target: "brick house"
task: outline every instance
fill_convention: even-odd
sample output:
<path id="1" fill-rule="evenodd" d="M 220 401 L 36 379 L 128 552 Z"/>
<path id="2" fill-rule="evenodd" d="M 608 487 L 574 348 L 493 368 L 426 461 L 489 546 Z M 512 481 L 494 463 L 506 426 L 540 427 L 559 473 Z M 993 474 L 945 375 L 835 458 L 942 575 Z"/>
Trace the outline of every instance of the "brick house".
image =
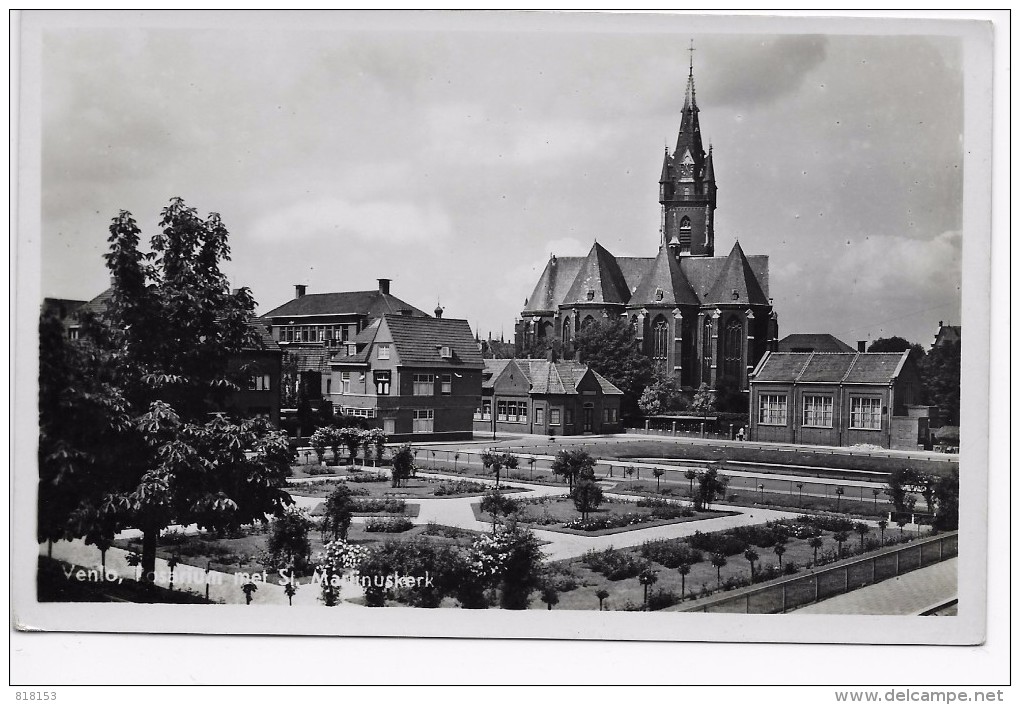
<path id="1" fill-rule="evenodd" d="M 472 419 L 481 397 L 483 361 L 468 322 L 463 320 L 404 315 L 385 314 L 344 344 L 331 358 L 328 399 L 337 412 L 369 419 L 373 425 L 382 429 L 394 440 L 464 440 L 472 438 Z"/>
<path id="2" fill-rule="evenodd" d="M 588 433 L 615 433 L 621 430 L 619 412 L 622 392 L 603 377 L 580 362 L 527 359 L 485 359 L 481 403 L 474 415 L 474 430 L 479 433 L 505 432 L 550 435 L 578 435 Z"/>
<path id="3" fill-rule="evenodd" d="M 814 445 L 847 446 L 866 444 L 887 448 L 915 450 L 927 442 L 927 418 L 918 412 L 921 383 L 917 369 L 909 351 L 899 353 L 792 353 L 770 352 L 757 364 L 750 377 L 750 440 Z"/>

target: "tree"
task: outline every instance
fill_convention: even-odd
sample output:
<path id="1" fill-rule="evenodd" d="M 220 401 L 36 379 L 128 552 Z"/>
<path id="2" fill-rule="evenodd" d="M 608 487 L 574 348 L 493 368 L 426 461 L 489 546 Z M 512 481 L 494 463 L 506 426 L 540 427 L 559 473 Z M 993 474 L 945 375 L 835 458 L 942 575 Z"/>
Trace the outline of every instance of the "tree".
<path id="1" fill-rule="evenodd" d="M 530 530 L 515 527 L 507 528 L 494 534 L 482 536 L 475 540 L 469 551 L 468 563 L 476 577 L 485 584 L 496 585 L 500 591 L 500 604 L 503 609 L 523 610 L 528 608 L 531 593 L 542 586 L 543 555 L 538 540 Z"/>
<path id="2" fill-rule="evenodd" d="M 457 464 L 462 453 L 458 452 L 454 452 L 453 457 L 455 465 L 454 469 L 454 473 L 458 472 L 457 471 Z M 533 458 L 531 461 L 533 465 Z"/>
<path id="3" fill-rule="evenodd" d="M 595 594 L 595 595 L 599 601 L 599 611 L 603 611 L 603 604 L 605 599 L 608 598 L 610 593 L 604 589 L 599 589 Z"/>
<path id="4" fill-rule="evenodd" d="M 679 377 L 674 374 L 667 375 L 655 371 L 651 382 L 643 391 L 638 401 L 638 407 L 642 414 L 649 416 L 672 413 L 682 410 L 686 400 L 682 394 Z"/>
<path id="5" fill-rule="evenodd" d="M 551 468 L 554 475 L 561 476 L 566 480 L 572 493 L 574 484 L 581 476 L 590 475 L 593 479 L 596 460 L 592 455 L 583 449 L 564 449 L 558 452 L 552 464 Z"/>
<path id="6" fill-rule="evenodd" d="M 854 530 L 859 534 L 860 540 L 860 546 L 862 553 L 865 547 L 865 538 L 871 529 L 867 523 L 863 522 L 858 522 L 854 524 Z"/>
<path id="7" fill-rule="evenodd" d="M 954 530 L 958 528 L 959 518 L 959 472 L 955 468 L 947 475 L 939 478 L 935 487 L 935 497 L 936 511 L 933 526 L 941 530 Z"/>
<path id="8" fill-rule="evenodd" d="M 621 390 L 624 395 L 621 404 L 622 416 L 633 416 L 638 410 L 638 401 L 642 392 L 652 379 L 652 365 L 650 359 L 641 353 L 636 344 L 633 327 L 624 319 L 614 319 L 603 322 L 596 321 L 581 328 L 573 339 L 578 360 L 586 364 Z"/>
<path id="9" fill-rule="evenodd" d="M 258 589 L 257 585 L 253 581 L 249 581 L 240 586 L 245 596 L 246 605 L 250 605 L 253 599 L 253 595 Z"/>
<path id="10" fill-rule="evenodd" d="M 484 467 L 492 472 L 495 476 L 496 487 L 499 487 L 500 474 L 503 469 L 514 469 L 518 467 L 519 461 L 516 455 L 508 452 L 497 452 L 491 449 L 484 452 L 481 457 Z"/>
<path id="11" fill-rule="evenodd" d="M 309 438 L 309 443 L 316 455 L 319 463 L 322 464 L 325 460 L 325 452 L 330 440 L 330 436 L 329 429 L 324 427 L 316 429 Z"/>
<path id="12" fill-rule="evenodd" d="M 647 567 L 639 574 L 638 579 L 643 588 L 643 604 L 647 609 L 648 599 L 648 591 L 649 587 L 658 581 L 657 571 Z"/>
<path id="13" fill-rule="evenodd" d="M 382 464 L 385 457 L 386 449 L 386 445 L 389 439 L 386 433 L 380 429 L 369 429 L 367 433 L 375 447 L 375 461 L 377 466 Z"/>
<path id="14" fill-rule="evenodd" d="M 837 557 L 842 557 L 842 546 L 844 542 L 848 539 L 849 535 L 848 531 L 838 531 L 833 533 L 833 538 L 837 543 Z"/>
<path id="15" fill-rule="evenodd" d="M 715 501 L 716 497 L 724 493 L 726 488 L 726 483 L 725 479 L 719 476 L 716 468 L 710 468 L 698 474 L 699 487 L 695 498 L 695 508 L 700 511 L 710 509 L 711 504 Z"/>
<path id="16" fill-rule="evenodd" d="M 357 505 L 352 489 L 345 483 L 339 483 L 328 497 L 324 505 L 320 528 L 323 542 L 330 540 L 341 539 L 346 540 L 348 533 Z"/>
<path id="17" fill-rule="evenodd" d="M 897 353 L 910 350 L 912 359 L 919 363 L 925 358 L 925 353 L 923 347 L 916 343 L 912 343 L 901 337 L 897 336 L 893 336 L 888 338 L 879 338 L 873 341 L 867 348 L 867 352 L 872 353 L 877 353 L 881 352 L 890 353 Z"/>
<path id="18" fill-rule="evenodd" d="M 704 417 L 713 414 L 717 412 L 717 401 L 715 392 L 708 387 L 707 383 L 703 383 L 695 394 L 691 403 L 690 411 L 695 414 Z"/>
<path id="19" fill-rule="evenodd" d="M 304 572 L 308 566 L 311 549 L 308 534 L 313 523 L 304 511 L 295 507 L 290 507 L 272 521 L 266 548 L 267 555 L 266 559 L 267 567 L 274 570 L 291 566 L 298 572 Z"/>
<path id="20" fill-rule="evenodd" d="M 803 493 L 804 483 L 800 482 L 795 484 L 798 490 L 799 495 L 799 499 L 798 506 L 802 506 L 803 502 Z"/>
<path id="21" fill-rule="evenodd" d="M 779 567 L 782 568 L 783 562 L 783 556 L 786 550 L 785 544 L 780 543 L 776 543 L 773 549 L 774 553 L 777 555 L 779 562 Z"/>
<path id="22" fill-rule="evenodd" d="M 173 555 L 167 560 L 167 564 L 169 569 L 169 590 L 173 592 L 174 577 L 175 569 L 178 564 L 179 566 L 179 556 Z"/>
<path id="23" fill-rule="evenodd" d="M 880 532 L 881 543 L 884 545 L 885 544 L 884 535 L 885 531 L 888 526 L 888 521 L 884 519 L 877 521 Z"/>
<path id="24" fill-rule="evenodd" d="M 684 600 L 686 576 L 690 573 L 692 566 L 689 562 L 683 561 L 678 565 L 677 569 L 681 577 L 681 601 Z"/>
<path id="25" fill-rule="evenodd" d="M 819 548 L 821 548 L 823 544 L 823 539 L 819 536 L 815 536 L 810 539 L 808 543 L 813 550 L 813 564 L 817 564 L 817 556 Z"/>
<path id="26" fill-rule="evenodd" d="M 547 605 L 547 609 L 551 611 L 554 605 L 559 603 L 559 595 L 557 590 L 552 586 L 547 586 L 542 589 L 541 596 L 541 601 Z"/>
<path id="27" fill-rule="evenodd" d="M 929 401 L 938 407 L 943 420 L 947 425 L 958 426 L 960 419 L 960 403 L 961 341 L 942 343 L 931 349 L 923 360 L 920 369 Z"/>
<path id="28" fill-rule="evenodd" d="M 64 472 L 54 478 L 45 468 L 41 478 L 65 497 L 55 501 L 58 516 L 70 504 L 66 534 L 83 536 L 97 529 L 136 527 L 142 531 L 142 580 L 152 581 L 159 531 L 173 523 L 211 528 L 234 526 L 281 512 L 291 499 L 283 489 L 291 455 L 285 438 L 260 419 L 233 423 L 222 415 L 209 415 L 225 408 L 229 392 L 240 389 L 248 370 L 231 368 L 243 350 L 260 347 L 261 339 L 248 325 L 255 305 L 247 288 L 232 292 L 219 264 L 229 258 L 228 233 L 216 213 L 203 220 L 176 197 L 162 212 L 159 231 L 151 238 L 148 254 L 140 249 L 140 231 L 130 213 L 123 211 L 112 221 L 106 262 L 113 280 L 107 309 L 84 326 L 89 354 L 80 360 L 105 392 L 90 407 L 103 407 L 92 425 L 100 425 L 103 459 L 86 448 L 72 453 L 74 434 L 65 439 L 45 436 L 53 428 L 50 405 L 41 403 L 42 446 L 62 448 Z M 51 382 L 41 378 L 41 389 Z M 87 472 L 88 481 L 77 482 Z"/>
<path id="29" fill-rule="evenodd" d="M 604 494 L 601 488 L 594 480 L 583 476 L 577 483 L 570 493 L 570 496 L 577 510 L 581 515 L 582 521 L 586 521 L 590 513 L 598 509 L 604 499 Z"/>
<path id="30" fill-rule="evenodd" d="M 496 531 L 498 518 L 500 515 L 509 516 L 518 510 L 518 503 L 511 497 L 502 493 L 497 489 L 491 489 L 484 494 L 480 507 L 481 511 L 488 514 L 492 517 L 493 527 L 493 535 Z"/>
<path id="31" fill-rule="evenodd" d="M 658 492 L 660 488 L 660 478 L 664 475 L 665 471 L 660 468 L 655 468 L 653 471 L 653 475 L 656 479 L 656 491 Z"/>
<path id="32" fill-rule="evenodd" d="M 336 440 L 347 449 L 349 458 L 349 466 L 355 465 L 358 449 L 362 446 L 364 435 L 363 429 L 354 427 L 346 427 L 336 430 Z"/>
<path id="33" fill-rule="evenodd" d="M 836 505 L 836 511 L 838 514 L 839 510 L 841 497 L 845 494 L 845 489 L 841 486 L 835 487 L 835 493 L 837 498 Z"/>
<path id="34" fill-rule="evenodd" d="M 399 487 L 401 482 L 411 477 L 414 467 L 414 452 L 409 444 L 404 444 L 391 456 L 391 483 L 394 488 Z"/>
<path id="35" fill-rule="evenodd" d="M 698 477 L 698 473 L 694 469 L 689 469 L 684 472 L 684 477 L 689 480 L 689 496 L 694 497 L 694 489 L 693 485 L 694 481 Z"/>
<path id="36" fill-rule="evenodd" d="M 759 559 L 759 555 L 754 549 L 748 548 L 744 553 L 745 558 L 747 559 L 750 565 L 751 578 L 751 582 L 754 583 L 755 573 L 755 562 Z"/>
<path id="37" fill-rule="evenodd" d="M 284 592 L 288 599 L 288 605 L 292 607 L 292 601 L 297 591 L 296 583 L 292 579 L 286 582 L 284 588 Z"/>
<path id="38" fill-rule="evenodd" d="M 711 564 L 717 568 L 717 586 L 721 587 L 721 568 L 727 564 L 727 559 L 725 555 L 721 553 L 713 553 L 711 556 Z"/>

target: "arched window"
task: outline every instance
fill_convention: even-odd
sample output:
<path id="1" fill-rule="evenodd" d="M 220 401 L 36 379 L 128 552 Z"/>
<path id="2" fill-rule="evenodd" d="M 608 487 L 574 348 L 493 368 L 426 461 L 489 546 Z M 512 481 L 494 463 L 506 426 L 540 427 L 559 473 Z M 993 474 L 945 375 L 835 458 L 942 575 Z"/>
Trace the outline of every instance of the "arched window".
<path id="1" fill-rule="evenodd" d="M 582 321 L 581 326 L 582 328 L 586 328 L 591 325 L 596 321 L 593 316 L 590 315 L 585 317 Z"/>
<path id="2" fill-rule="evenodd" d="M 553 323 L 547 321 L 539 324 L 538 337 L 541 339 L 546 339 L 552 336 L 554 328 Z"/>
<path id="3" fill-rule="evenodd" d="M 710 316 L 706 316 L 702 332 L 702 368 L 701 381 L 704 383 L 709 383 L 711 379 L 712 353 L 713 320 Z"/>
<path id="4" fill-rule="evenodd" d="M 562 330 L 562 338 L 561 338 L 564 343 L 570 341 L 572 338 L 573 331 L 571 319 L 567 316 L 564 320 Z"/>
<path id="5" fill-rule="evenodd" d="M 684 216 L 681 220 L 679 230 L 680 251 L 685 252 L 690 252 L 692 239 L 692 229 L 690 217 Z"/>
<path id="6" fill-rule="evenodd" d="M 669 331 L 668 324 L 664 317 L 658 316 L 652 326 L 652 343 L 651 348 L 653 364 L 657 368 L 664 371 L 666 367 L 667 363 L 669 336 Z"/>
<path id="7" fill-rule="evenodd" d="M 742 354 L 743 324 L 737 316 L 731 316 L 726 324 L 724 332 L 723 371 L 724 376 L 733 380 L 742 386 L 741 362 Z"/>

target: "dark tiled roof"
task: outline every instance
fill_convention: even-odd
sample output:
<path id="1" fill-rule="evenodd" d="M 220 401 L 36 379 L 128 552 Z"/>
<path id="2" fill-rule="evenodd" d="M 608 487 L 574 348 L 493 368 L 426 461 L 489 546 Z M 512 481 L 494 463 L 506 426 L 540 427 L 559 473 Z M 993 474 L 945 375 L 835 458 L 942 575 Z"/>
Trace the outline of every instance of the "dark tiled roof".
<path id="1" fill-rule="evenodd" d="M 574 361 L 553 361 L 536 359 L 517 359 L 516 363 L 528 377 L 531 384 L 531 394 L 559 394 L 576 395 L 578 385 L 588 372 L 592 374 L 600 386 L 603 394 L 623 394 L 620 390 L 599 374 L 591 370 L 587 365 Z"/>
<path id="2" fill-rule="evenodd" d="M 492 389 L 494 380 L 499 376 L 510 362 L 510 359 L 483 359 L 483 389 Z"/>
<path id="3" fill-rule="evenodd" d="M 413 316 L 430 317 L 425 313 L 396 297 L 376 290 L 368 291 L 307 294 L 292 300 L 266 313 L 261 317 L 274 318 L 296 316 L 354 314 L 366 315 L 371 318 L 377 318 L 387 314 L 397 314 L 402 309 L 410 309 Z"/>
<path id="4" fill-rule="evenodd" d="M 710 304 L 755 304 L 768 305 L 768 298 L 758 281 L 757 277 L 738 242 L 735 243 L 712 287 L 703 301 Z"/>
<path id="5" fill-rule="evenodd" d="M 596 241 L 592 247 L 567 293 L 564 302 L 626 304 L 630 297 L 630 290 L 627 282 L 615 257 Z M 593 298 L 588 298 L 590 292 Z"/>
<path id="6" fill-rule="evenodd" d="M 802 382 L 853 383 L 887 385 L 897 377 L 909 353 L 799 353 L 771 352 L 760 364 L 754 375 L 754 382 Z"/>
<path id="7" fill-rule="evenodd" d="M 630 305 L 647 305 L 674 306 L 680 304 L 699 304 L 699 300 L 681 269 L 679 263 L 666 247 L 660 247 L 659 254 L 631 297 Z M 663 298 L 657 300 L 657 293 L 661 289 Z"/>
<path id="8" fill-rule="evenodd" d="M 853 347 L 829 334 L 789 334 L 778 342 L 778 352 L 857 352 Z"/>
<path id="9" fill-rule="evenodd" d="M 267 319 L 261 318 L 254 318 L 249 321 L 248 325 L 256 330 L 260 336 L 261 344 L 260 349 L 269 350 L 281 350 L 276 340 L 273 338 L 269 329 L 270 323 Z"/>
<path id="10" fill-rule="evenodd" d="M 324 373 L 329 372 L 329 365 L 332 353 L 328 350 L 324 348 L 312 348 L 288 347 L 284 354 L 285 362 L 293 362 L 299 373 L 308 371 Z"/>
<path id="11" fill-rule="evenodd" d="M 383 318 L 380 328 L 385 325 L 392 337 L 401 365 L 431 367 L 442 366 L 483 368 L 483 360 L 467 320 L 455 319 L 388 315 Z M 452 359 L 445 359 L 439 355 L 441 346 L 449 346 L 453 353 Z"/>

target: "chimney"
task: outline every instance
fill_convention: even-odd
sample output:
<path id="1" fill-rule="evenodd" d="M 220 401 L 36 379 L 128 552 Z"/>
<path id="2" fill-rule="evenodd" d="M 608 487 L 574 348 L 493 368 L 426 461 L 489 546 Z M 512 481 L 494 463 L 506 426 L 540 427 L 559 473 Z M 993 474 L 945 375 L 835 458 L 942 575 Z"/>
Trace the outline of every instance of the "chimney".
<path id="1" fill-rule="evenodd" d="M 387 278 L 378 278 L 379 291 L 380 293 L 389 295 L 390 291 L 390 286 L 391 280 Z"/>
<path id="2" fill-rule="evenodd" d="M 857 343 L 857 350 L 860 354 L 866 352 L 867 342 L 866 340 L 858 340 Z"/>
<path id="3" fill-rule="evenodd" d="M 296 284 L 295 287 L 295 297 L 298 298 L 305 296 L 307 288 L 307 286 L 303 284 Z"/>

